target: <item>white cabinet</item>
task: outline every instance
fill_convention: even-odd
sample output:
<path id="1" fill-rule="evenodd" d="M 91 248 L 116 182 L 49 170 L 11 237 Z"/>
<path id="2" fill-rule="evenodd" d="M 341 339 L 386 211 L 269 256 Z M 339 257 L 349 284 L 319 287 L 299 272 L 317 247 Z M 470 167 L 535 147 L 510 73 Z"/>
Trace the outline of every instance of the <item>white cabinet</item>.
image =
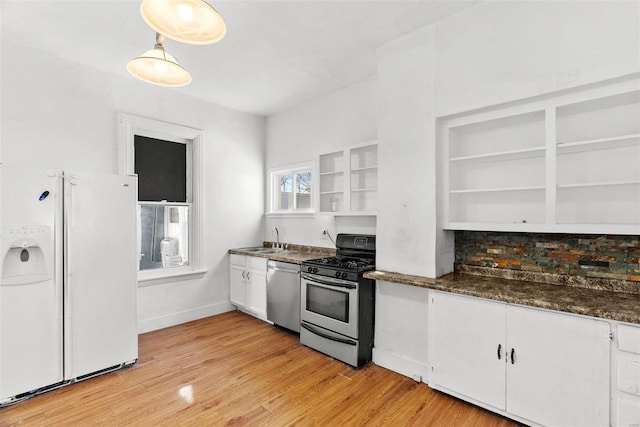
<path id="1" fill-rule="evenodd" d="M 504 304 L 477 299 L 467 298 L 433 292 L 430 297 L 428 310 L 429 316 L 429 357 L 432 370 L 430 377 L 430 385 L 438 385 L 457 392 L 472 399 L 486 403 L 501 410 L 505 410 L 505 355 L 507 351 L 505 347 L 505 318 L 506 314 Z"/>
<path id="2" fill-rule="evenodd" d="M 268 259 L 248 256 L 247 259 L 248 268 L 247 273 L 248 282 L 247 289 L 247 303 L 246 308 L 260 317 L 266 320 L 266 312 L 267 306 L 266 297 L 267 293 L 266 288 L 267 260 Z"/>
<path id="3" fill-rule="evenodd" d="M 265 258 L 248 256 L 235 254 L 230 254 L 230 299 L 233 304 L 256 317 L 266 320 L 266 287 L 267 259 Z"/>
<path id="4" fill-rule="evenodd" d="M 373 214 L 377 208 L 377 181 L 378 175 L 377 170 L 378 164 L 377 143 L 371 142 L 334 151 L 320 155 L 319 160 L 320 195 L 319 208 L 320 212 L 330 212 L 336 214 Z"/>
<path id="5" fill-rule="evenodd" d="M 612 425 L 620 427 L 632 427 L 640 425 L 640 327 L 620 324 L 617 327 L 617 344 L 614 353 L 614 362 L 612 366 L 613 391 L 614 397 L 613 401 L 614 415 Z"/>
<path id="6" fill-rule="evenodd" d="M 620 80 L 609 85 L 596 85 L 560 94 L 441 120 L 441 155 L 446 224 L 449 229 L 549 232 L 577 232 L 627 234 L 640 234 L 640 111 L 640 81 L 635 77 Z"/>
<path id="7" fill-rule="evenodd" d="M 508 305 L 506 322 L 507 364 L 507 411 L 529 420 L 548 426 L 607 426 L 609 422 L 609 405 L 610 327 L 606 322 Z"/>
<path id="8" fill-rule="evenodd" d="M 246 291 L 248 279 L 246 277 L 247 270 L 246 267 L 246 256 L 232 254 L 230 264 L 230 300 L 232 304 L 242 307 L 246 307 Z"/>
<path id="9" fill-rule="evenodd" d="M 610 351 L 609 324 L 601 321 L 450 294 L 434 292 L 430 295 L 429 316 L 429 354 L 432 367 L 430 386 L 454 394 L 516 418 L 543 425 L 582 426 L 609 426 L 609 357 Z"/>

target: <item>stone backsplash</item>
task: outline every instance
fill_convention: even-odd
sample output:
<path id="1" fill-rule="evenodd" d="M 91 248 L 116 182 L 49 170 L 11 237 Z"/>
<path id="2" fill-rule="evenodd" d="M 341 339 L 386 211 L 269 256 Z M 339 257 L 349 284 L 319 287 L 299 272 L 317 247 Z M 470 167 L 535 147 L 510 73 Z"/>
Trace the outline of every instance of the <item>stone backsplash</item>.
<path id="1" fill-rule="evenodd" d="M 640 236 L 601 235 L 523 233 L 499 232 L 455 231 L 455 259 L 456 271 L 476 267 L 510 270 L 553 274 L 640 282 Z"/>

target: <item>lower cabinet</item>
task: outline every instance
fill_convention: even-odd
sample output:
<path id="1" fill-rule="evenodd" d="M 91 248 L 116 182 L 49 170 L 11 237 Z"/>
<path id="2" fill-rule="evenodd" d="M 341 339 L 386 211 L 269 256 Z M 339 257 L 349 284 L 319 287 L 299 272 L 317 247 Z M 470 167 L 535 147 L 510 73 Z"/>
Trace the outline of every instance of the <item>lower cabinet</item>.
<path id="1" fill-rule="evenodd" d="M 612 368 L 613 385 L 612 390 L 615 396 L 613 426 L 624 427 L 635 427 L 640 426 L 640 327 L 629 325 L 617 324 L 616 345 L 614 351 L 614 362 Z"/>
<path id="2" fill-rule="evenodd" d="M 429 301 L 429 356 L 432 369 L 429 385 L 433 387 L 525 421 L 547 426 L 609 426 L 610 370 L 610 325 L 606 322 L 441 292 L 432 292 Z"/>
<path id="3" fill-rule="evenodd" d="M 230 299 L 233 304 L 247 312 L 255 316 L 264 320 L 266 319 L 266 287 L 267 259 L 263 258 L 234 254 L 230 254 Z"/>

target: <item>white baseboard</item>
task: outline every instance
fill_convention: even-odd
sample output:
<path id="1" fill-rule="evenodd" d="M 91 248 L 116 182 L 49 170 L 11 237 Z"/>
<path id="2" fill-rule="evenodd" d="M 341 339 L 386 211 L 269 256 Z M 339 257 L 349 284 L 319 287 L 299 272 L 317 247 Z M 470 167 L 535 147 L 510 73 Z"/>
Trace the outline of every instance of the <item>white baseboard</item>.
<path id="1" fill-rule="evenodd" d="M 416 381 L 421 382 L 428 383 L 429 375 L 428 377 L 429 369 L 428 364 L 423 364 L 407 358 L 403 356 L 376 348 L 373 348 L 372 357 L 372 361 L 377 365 L 413 379 Z"/>
<path id="2" fill-rule="evenodd" d="M 160 329 L 215 315 L 230 311 L 235 310 L 235 307 L 229 303 L 219 303 L 200 307 L 182 312 L 172 313 L 166 315 L 148 319 L 138 319 L 138 334 L 149 332 Z"/>
<path id="3" fill-rule="evenodd" d="M 272 325 L 274 323 L 267 319 L 266 314 L 262 314 L 240 307 L 234 307 L 238 310 L 244 313 L 263 321 Z"/>

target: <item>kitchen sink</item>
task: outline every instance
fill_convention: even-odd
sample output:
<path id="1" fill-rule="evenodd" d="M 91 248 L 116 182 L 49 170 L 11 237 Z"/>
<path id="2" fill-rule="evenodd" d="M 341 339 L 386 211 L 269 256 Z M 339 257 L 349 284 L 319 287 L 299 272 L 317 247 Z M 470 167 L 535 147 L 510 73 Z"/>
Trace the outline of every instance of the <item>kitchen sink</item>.
<path id="1" fill-rule="evenodd" d="M 248 247 L 246 248 L 239 248 L 238 250 L 246 252 L 252 252 L 266 254 L 283 253 L 288 251 L 284 249 L 278 248 L 256 247 Z"/>
<path id="2" fill-rule="evenodd" d="M 256 252 L 268 254 L 279 253 L 283 253 L 288 252 L 288 250 L 277 248 L 265 248 L 264 250 L 260 250 Z"/>
<path id="3" fill-rule="evenodd" d="M 240 248 L 237 250 L 248 252 L 260 252 L 264 250 L 268 250 L 271 248 L 268 248 L 261 246 L 259 247 L 252 247 Z"/>

